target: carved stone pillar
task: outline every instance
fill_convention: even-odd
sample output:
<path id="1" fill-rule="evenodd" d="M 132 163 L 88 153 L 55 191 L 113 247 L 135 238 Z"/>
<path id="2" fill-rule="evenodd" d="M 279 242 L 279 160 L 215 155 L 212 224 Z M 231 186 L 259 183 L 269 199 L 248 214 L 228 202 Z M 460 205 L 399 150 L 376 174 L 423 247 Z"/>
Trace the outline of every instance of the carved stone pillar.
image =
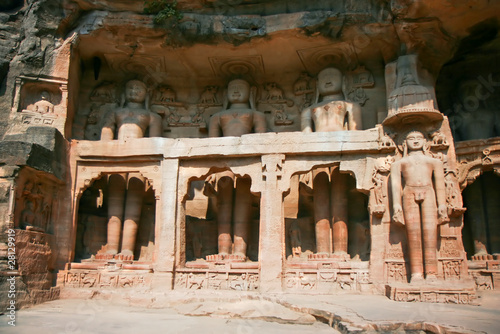
<path id="1" fill-rule="evenodd" d="M 155 228 L 155 248 L 154 268 L 155 272 L 162 272 L 167 274 L 160 279 L 163 284 L 161 284 L 163 289 L 172 289 L 173 279 L 173 273 L 175 261 L 175 228 L 177 201 L 177 190 L 179 163 L 179 159 L 166 159 L 162 161 L 162 183 L 160 196 L 157 195 L 156 207 L 159 214 L 157 214 Z M 159 281 L 156 285 L 159 289 Z"/>
<path id="2" fill-rule="evenodd" d="M 260 277 L 260 286 L 261 292 L 276 291 L 280 291 L 282 287 L 281 280 L 283 269 L 284 231 L 283 200 L 283 192 L 282 169 L 285 155 L 281 154 L 272 154 L 262 156 L 262 171 L 263 183 L 261 193 L 260 240 L 259 245 Z"/>

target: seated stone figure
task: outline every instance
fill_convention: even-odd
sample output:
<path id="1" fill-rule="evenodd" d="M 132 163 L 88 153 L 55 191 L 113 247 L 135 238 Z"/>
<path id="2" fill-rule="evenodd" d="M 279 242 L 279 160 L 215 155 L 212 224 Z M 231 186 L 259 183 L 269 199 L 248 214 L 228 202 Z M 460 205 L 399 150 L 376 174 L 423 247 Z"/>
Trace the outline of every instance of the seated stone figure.
<path id="1" fill-rule="evenodd" d="M 227 94 L 227 100 L 225 104 L 224 110 L 213 115 L 210 120 L 209 127 L 209 137 L 232 136 L 239 136 L 253 132 L 258 133 L 266 132 L 266 120 L 264 114 L 256 110 L 253 104 L 254 98 L 254 92 L 252 91 L 248 82 L 240 79 L 236 79 L 231 81 L 228 85 Z M 229 102 L 229 108 L 226 107 Z"/>
<path id="2" fill-rule="evenodd" d="M 359 104 L 345 101 L 342 89 L 342 73 L 337 68 L 327 68 L 318 73 L 317 87 L 318 101 L 320 97 L 322 99 L 301 112 L 301 128 L 303 132 L 318 132 L 331 131 L 354 130 L 361 129 L 361 108 Z"/>
<path id="3" fill-rule="evenodd" d="M 218 254 L 207 256 L 207 261 L 230 259 L 234 261 L 245 261 L 247 257 L 247 249 L 252 207 L 252 196 L 250 191 L 251 179 L 247 177 L 236 177 L 230 170 L 210 175 L 206 181 L 205 193 L 217 196 L 218 253 Z M 209 137 L 230 136 L 239 136 L 253 132 L 261 133 L 266 131 L 266 120 L 264 114 L 254 109 L 253 104 L 253 96 L 249 83 L 243 80 L 237 79 L 228 83 L 226 109 L 215 114 L 210 118 Z M 234 254 L 231 253 L 234 240 Z"/>
<path id="4" fill-rule="evenodd" d="M 119 258 L 125 260 L 133 260 L 139 220 L 141 215 L 142 201 L 144 194 L 144 179 L 138 172 L 128 174 L 118 174 L 109 176 L 108 225 L 107 244 L 97 257 L 106 259 L 114 257 L 119 251 L 119 246 L 121 243 L 121 252 Z M 125 105 L 107 115 L 101 134 L 101 140 L 113 140 L 115 129 L 118 129 L 118 140 L 143 138 L 149 128 L 149 137 L 162 136 L 162 121 L 160 116 L 146 109 L 145 104 L 147 92 L 145 84 L 135 79 L 127 83 L 125 88 Z"/>
<path id="5" fill-rule="evenodd" d="M 20 222 L 20 228 L 29 231 L 44 232 L 44 229 L 40 227 L 36 226 L 36 215 L 34 211 L 34 204 L 31 200 L 27 200 L 25 204 L 25 207 L 21 213 Z"/>
<path id="6" fill-rule="evenodd" d="M 334 254 L 341 259 L 347 257 L 347 242 L 348 238 L 347 227 L 347 185 L 346 175 L 340 173 L 338 168 L 320 168 L 314 169 L 309 177 L 312 181 L 312 187 L 316 241 L 316 254 L 312 258 L 319 258 L 328 257 L 331 252 L 331 238 L 333 228 L 333 248 Z M 352 130 L 361 129 L 361 109 L 359 104 L 345 101 L 342 91 L 342 74 L 337 68 L 327 68 L 318 73 L 317 88 L 318 101 L 303 111 L 301 117 L 301 127 L 303 132 L 318 132 Z"/>
<path id="7" fill-rule="evenodd" d="M 438 241 L 437 226 L 448 221 L 444 175 L 444 168 L 441 160 L 425 155 L 423 150 L 426 139 L 421 131 L 412 131 L 407 134 L 403 145 L 404 149 L 403 158 L 392 164 L 390 177 L 393 202 L 393 222 L 406 226 L 411 277 L 411 283 L 417 283 L 423 280 L 425 271 L 425 278 L 429 280 L 435 280 L 438 268 L 437 253 Z"/>
<path id="8" fill-rule="evenodd" d="M 146 135 L 147 130 L 149 130 L 149 137 L 158 137 L 162 136 L 162 120 L 159 115 L 146 109 L 145 102 L 147 94 L 147 89 L 145 84 L 137 80 L 130 80 L 125 87 L 125 105 L 112 112 L 107 114 L 104 123 L 101 133 L 101 140 L 113 140 L 115 130 L 118 129 L 117 139 L 121 140 L 128 139 L 141 138 Z"/>
<path id="9" fill-rule="evenodd" d="M 50 95 L 47 91 L 43 91 L 41 94 L 41 99 L 34 104 L 35 111 L 41 113 L 41 114 L 54 113 L 54 105 L 50 100 Z"/>

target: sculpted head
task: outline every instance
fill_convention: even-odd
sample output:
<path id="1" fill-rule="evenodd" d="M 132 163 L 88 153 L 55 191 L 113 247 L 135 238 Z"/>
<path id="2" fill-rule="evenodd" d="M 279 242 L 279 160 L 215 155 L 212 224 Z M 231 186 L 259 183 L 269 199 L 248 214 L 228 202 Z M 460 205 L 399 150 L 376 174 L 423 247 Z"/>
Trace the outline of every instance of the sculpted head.
<path id="1" fill-rule="evenodd" d="M 125 97 L 127 101 L 131 102 L 140 103 L 144 102 L 147 94 L 147 89 L 146 85 L 142 82 L 138 80 L 130 80 L 132 81 L 128 81 L 125 87 Z"/>
<path id="2" fill-rule="evenodd" d="M 42 91 L 41 94 L 41 99 L 43 100 L 50 101 L 50 93 L 46 91 Z"/>
<path id="3" fill-rule="evenodd" d="M 318 90 L 320 95 L 323 96 L 328 95 L 337 94 L 342 92 L 342 72 L 336 68 L 330 67 L 322 70 L 318 75 Z"/>
<path id="4" fill-rule="evenodd" d="M 406 136 L 405 141 L 408 148 L 408 149 L 412 151 L 424 149 L 423 148 L 426 142 L 426 139 L 423 133 L 419 131 L 410 131 Z"/>
<path id="5" fill-rule="evenodd" d="M 249 101 L 250 93 L 250 85 L 247 81 L 240 79 L 236 79 L 229 82 L 227 92 L 228 101 L 231 103 L 246 103 Z"/>

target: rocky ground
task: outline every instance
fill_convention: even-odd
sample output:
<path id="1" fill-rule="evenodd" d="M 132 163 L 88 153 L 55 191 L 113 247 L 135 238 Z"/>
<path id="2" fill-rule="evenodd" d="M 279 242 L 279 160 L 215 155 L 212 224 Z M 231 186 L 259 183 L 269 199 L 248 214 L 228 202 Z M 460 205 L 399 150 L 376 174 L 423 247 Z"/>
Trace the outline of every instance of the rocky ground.
<path id="1" fill-rule="evenodd" d="M 300 296 L 291 294 L 275 295 L 239 294 L 224 292 L 172 292 L 164 294 L 147 294 L 127 295 L 110 291 L 96 294 L 90 299 L 63 299 L 16 311 L 16 327 L 9 326 L 6 314 L 0 316 L 0 333 L 31 333 L 35 332 L 58 333 L 200 333 L 353 333 L 361 332 L 406 333 L 498 333 L 500 329 L 500 293 L 489 291 L 481 294 L 477 305 L 459 305 L 419 303 L 401 303 L 392 301 L 383 296 L 359 295 Z"/>

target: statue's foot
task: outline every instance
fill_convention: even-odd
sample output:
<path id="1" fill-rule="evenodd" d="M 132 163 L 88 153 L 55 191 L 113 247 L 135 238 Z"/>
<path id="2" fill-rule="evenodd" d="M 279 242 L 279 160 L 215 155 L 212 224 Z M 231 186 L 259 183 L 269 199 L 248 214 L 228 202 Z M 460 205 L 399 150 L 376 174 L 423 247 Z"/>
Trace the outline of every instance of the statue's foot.
<path id="1" fill-rule="evenodd" d="M 133 261 L 134 259 L 134 255 L 132 251 L 128 250 L 121 250 L 123 251 L 119 254 L 115 255 L 115 259 L 121 260 L 124 261 Z"/>
<path id="2" fill-rule="evenodd" d="M 114 257 L 118 252 L 116 249 L 109 249 L 107 245 L 104 245 L 97 253 L 95 257 L 96 260 L 112 260 Z"/>
<path id="3" fill-rule="evenodd" d="M 227 259 L 228 254 L 220 253 L 219 254 L 215 254 L 209 255 L 206 256 L 206 261 L 211 262 L 223 261 L 226 257 Z"/>
<path id="4" fill-rule="evenodd" d="M 343 251 L 336 251 L 338 252 L 334 252 L 330 257 L 338 261 L 347 261 L 351 260 L 350 256 L 347 252 Z"/>
<path id="5" fill-rule="evenodd" d="M 437 276 L 434 274 L 427 274 L 426 277 L 426 281 L 430 283 L 434 283 L 438 281 Z"/>
<path id="6" fill-rule="evenodd" d="M 244 254 L 231 254 L 227 257 L 233 262 L 245 262 L 247 258 Z"/>
<path id="7" fill-rule="evenodd" d="M 489 254 L 488 254 L 486 250 L 481 250 L 475 254 L 470 258 L 475 261 L 479 261 L 492 260 L 493 258 L 493 256 Z"/>
<path id="8" fill-rule="evenodd" d="M 331 256 L 329 255 L 331 254 L 324 252 L 321 253 L 309 254 L 308 259 L 311 260 L 316 260 L 327 259 Z"/>
<path id="9" fill-rule="evenodd" d="M 410 283 L 411 285 L 415 285 L 422 284 L 424 282 L 424 278 L 422 273 L 418 273 L 416 274 L 412 274 L 411 276 Z"/>

